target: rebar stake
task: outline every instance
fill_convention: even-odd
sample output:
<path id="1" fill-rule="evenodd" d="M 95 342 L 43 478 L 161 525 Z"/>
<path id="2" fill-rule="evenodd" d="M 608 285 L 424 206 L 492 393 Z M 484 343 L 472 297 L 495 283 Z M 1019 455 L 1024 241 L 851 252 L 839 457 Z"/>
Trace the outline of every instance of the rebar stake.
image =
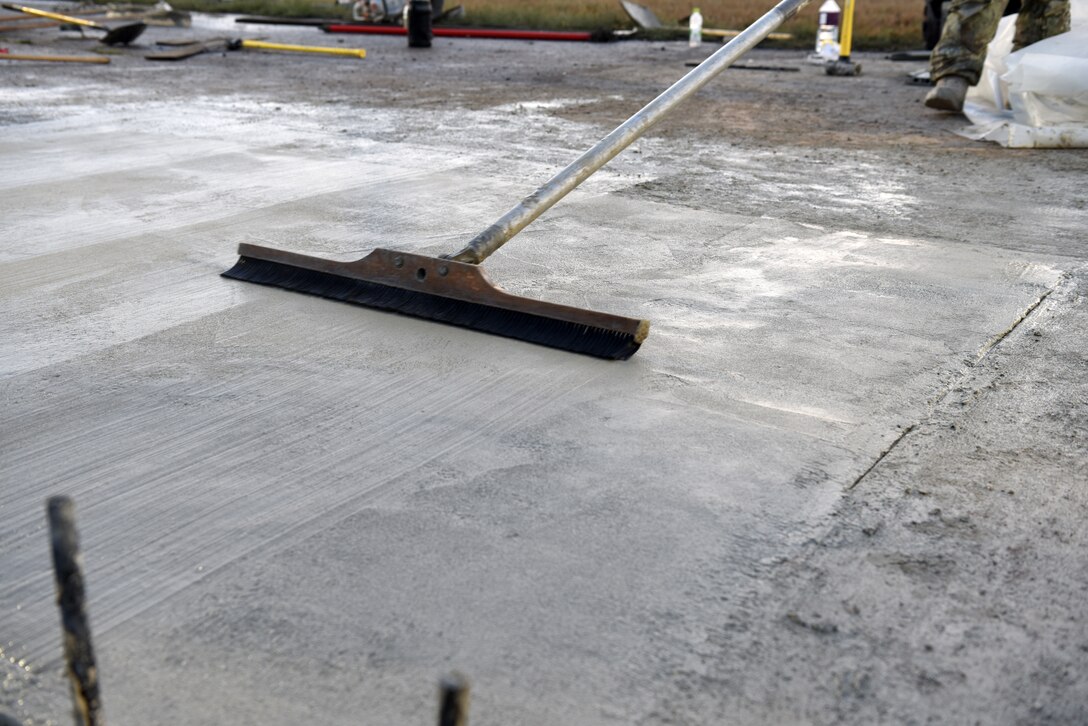
<path id="1" fill-rule="evenodd" d="M 466 678 L 458 673 L 454 672 L 440 681 L 440 705 L 438 722 L 439 726 L 468 726 L 468 711 L 470 687 Z"/>
<path id="2" fill-rule="evenodd" d="M 57 603 L 61 613 L 66 668 L 72 687 L 75 721 L 80 726 L 104 726 L 99 689 L 97 668 L 94 657 L 89 623 L 85 610 L 85 591 L 77 531 L 75 525 L 74 504 L 70 498 L 63 496 L 49 497 L 47 508 L 51 536 Z"/>

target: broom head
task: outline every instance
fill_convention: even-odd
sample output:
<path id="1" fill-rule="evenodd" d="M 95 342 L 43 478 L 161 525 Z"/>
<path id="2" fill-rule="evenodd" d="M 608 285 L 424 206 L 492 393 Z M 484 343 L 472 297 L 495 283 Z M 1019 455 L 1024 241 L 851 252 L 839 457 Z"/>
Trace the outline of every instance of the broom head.
<path id="1" fill-rule="evenodd" d="M 226 277 L 277 287 L 450 324 L 607 359 L 627 359 L 636 352 L 649 332 L 649 322 L 511 295 L 492 285 L 478 265 L 378 248 L 360 260 L 345 263 L 247 244 L 240 244 L 238 264 L 221 274 Z"/>

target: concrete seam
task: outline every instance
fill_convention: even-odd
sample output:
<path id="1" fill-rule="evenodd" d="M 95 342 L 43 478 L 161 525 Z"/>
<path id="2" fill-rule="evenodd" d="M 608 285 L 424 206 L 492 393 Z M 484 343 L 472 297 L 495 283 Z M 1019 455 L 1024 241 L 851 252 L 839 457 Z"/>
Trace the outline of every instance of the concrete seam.
<path id="1" fill-rule="evenodd" d="M 909 434 L 921 425 L 920 423 L 914 423 L 909 426 L 886 448 L 881 452 L 873 463 L 864 471 L 847 487 L 847 491 L 853 490 L 861 481 L 881 463 L 885 457 L 889 455 L 902 440 Z"/>
<path id="2" fill-rule="evenodd" d="M 975 363 L 969 366 L 969 371 L 976 364 L 982 360 L 990 351 L 1004 340 L 1014 331 L 1057 289 L 1057 284 L 1055 287 L 1047 289 L 1035 302 L 1028 306 L 1022 314 L 1004 331 L 991 338 L 988 342 L 981 347 L 976 357 Z"/>
<path id="3" fill-rule="evenodd" d="M 1067 276 L 1063 275 L 1055 286 L 1046 290 L 1031 304 L 1027 307 L 1007 329 L 989 339 L 980 349 L 974 361 L 968 364 L 954 382 L 945 387 L 932 406 L 927 417 L 921 421 L 916 422 L 905 428 L 895 440 L 879 454 L 872 464 L 868 467 L 850 484 L 846 487 L 846 491 L 851 491 L 875 469 L 909 434 L 933 419 L 933 412 L 937 407 L 990 352 L 1016 330 L 1058 287 Z"/>

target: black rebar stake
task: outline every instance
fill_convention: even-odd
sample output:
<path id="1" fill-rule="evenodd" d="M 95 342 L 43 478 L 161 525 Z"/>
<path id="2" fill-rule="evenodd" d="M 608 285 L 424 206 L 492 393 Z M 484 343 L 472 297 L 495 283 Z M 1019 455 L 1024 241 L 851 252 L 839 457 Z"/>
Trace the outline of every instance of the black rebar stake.
<path id="1" fill-rule="evenodd" d="M 80 726 L 103 726 L 105 722 L 102 713 L 97 670 L 92 646 L 90 626 L 85 610 L 85 592 L 78 538 L 75 526 L 74 505 L 70 497 L 58 496 L 48 499 L 47 508 L 51 536 L 53 562 L 56 581 L 57 603 L 60 610 L 67 673 L 71 681 L 76 723 Z"/>
<path id="2" fill-rule="evenodd" d="M 456 672 L 442 679 L 440 683 L 440 705 L 438 722 L 439 726 L 468 726 L 469 685 L 467 679 Z"/>

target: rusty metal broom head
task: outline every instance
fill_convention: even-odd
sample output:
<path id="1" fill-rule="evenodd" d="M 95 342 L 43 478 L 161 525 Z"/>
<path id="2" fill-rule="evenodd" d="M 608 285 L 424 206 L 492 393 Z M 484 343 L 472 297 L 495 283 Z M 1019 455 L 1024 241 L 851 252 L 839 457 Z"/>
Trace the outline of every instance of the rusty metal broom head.
<path id="1" fill-rule="evenodd" d="M 649 321 L 640 320 L 540 301 L 509 294 L 492 285 L 479 266 L 445 259 L 377 248 L 363 259 L 351 262 L 340 262 L 242 243 L 239 248 L 239 261 L 224 276 L 418 317 L 598 357 L 610 359 L 627 359 L 636 352 L 648 333 Z"/>

